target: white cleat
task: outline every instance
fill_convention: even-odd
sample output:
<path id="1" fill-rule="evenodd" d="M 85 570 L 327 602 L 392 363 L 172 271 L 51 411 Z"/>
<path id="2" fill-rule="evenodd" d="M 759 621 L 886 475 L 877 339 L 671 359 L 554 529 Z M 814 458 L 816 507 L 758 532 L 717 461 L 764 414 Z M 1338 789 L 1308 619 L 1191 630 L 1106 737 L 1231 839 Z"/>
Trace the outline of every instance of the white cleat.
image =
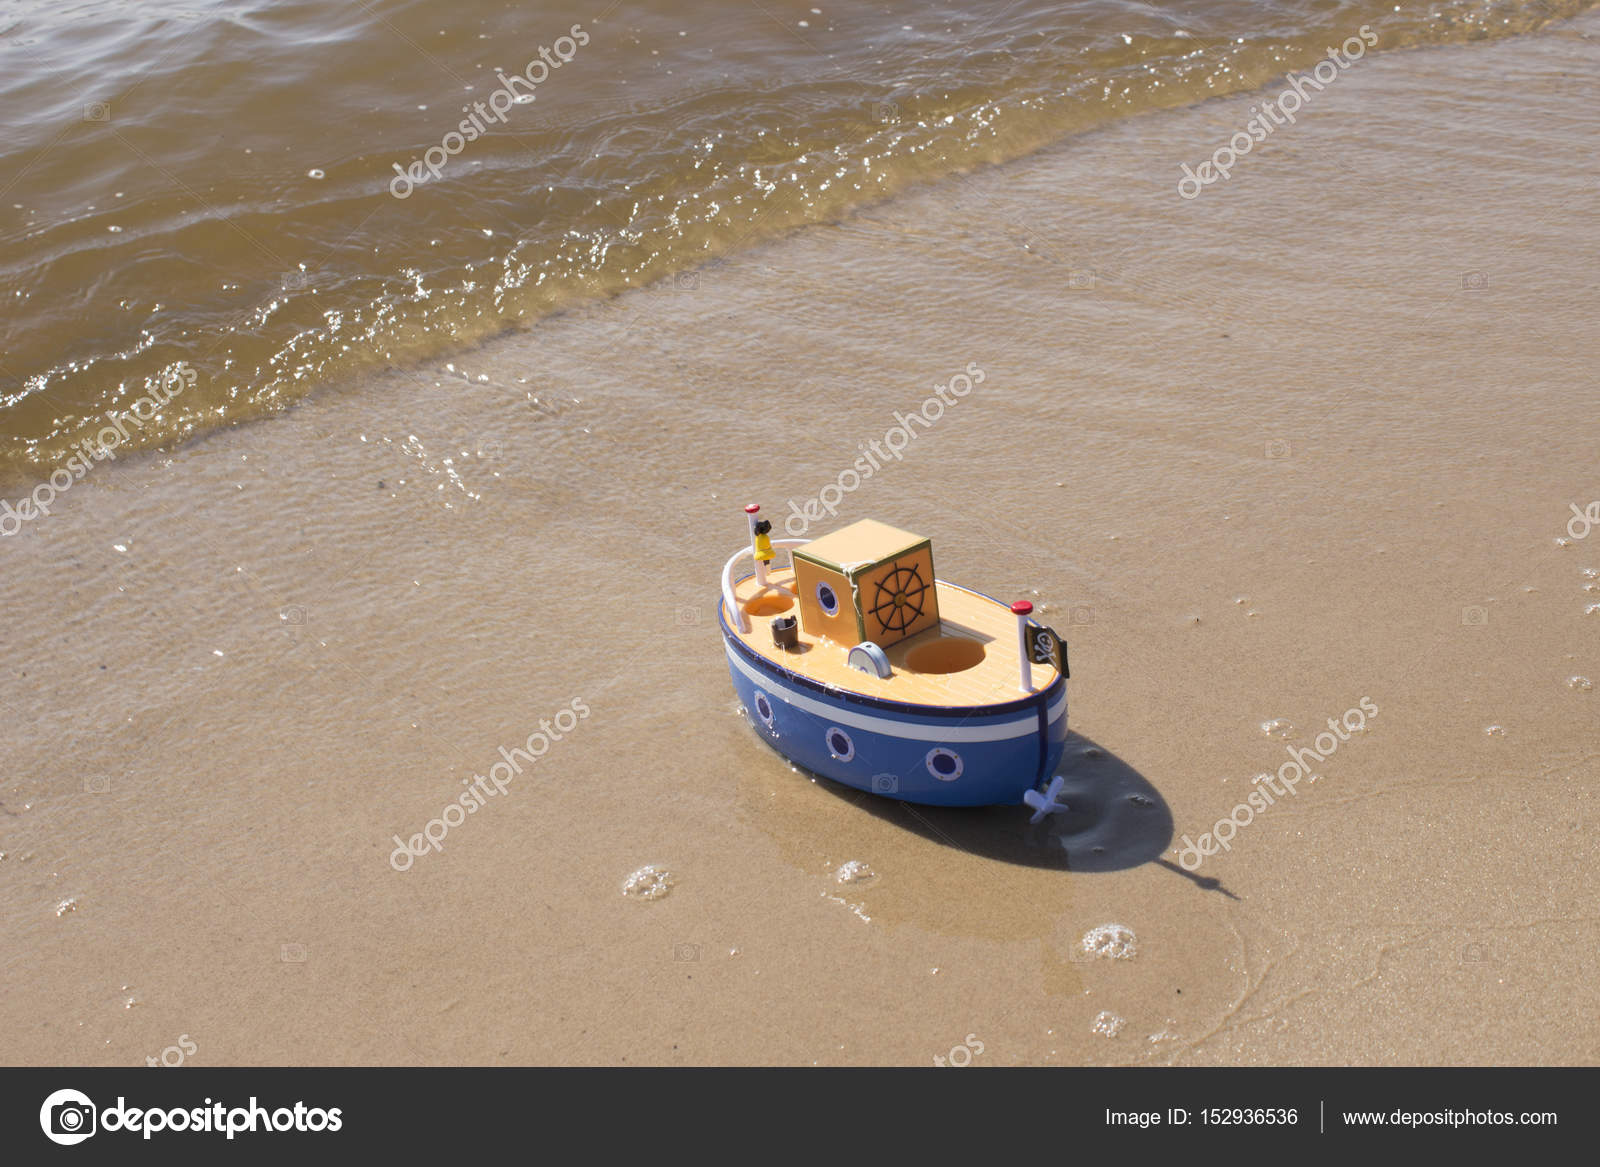
<path id="1" fill-rule="evenodd" d="M 1064 776 L 1058 775 L 1051 779 L 1044 792 L 1029 790 L 1023 794 L 1023 803 L 1035 810 L 1030 820 L 1030 825 L 1038 824 L 1052 814 L 1069 809 L 1066 804 L 1059 803 L 1058 799 L 1064 783 Z"/>

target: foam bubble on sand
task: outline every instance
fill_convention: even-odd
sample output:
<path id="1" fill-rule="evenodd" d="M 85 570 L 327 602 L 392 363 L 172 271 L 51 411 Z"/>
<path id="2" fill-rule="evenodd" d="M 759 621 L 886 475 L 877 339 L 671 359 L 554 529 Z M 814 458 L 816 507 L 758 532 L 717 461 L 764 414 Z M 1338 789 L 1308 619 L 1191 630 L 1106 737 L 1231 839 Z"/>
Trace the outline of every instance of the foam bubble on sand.
<path id="1" fill-rule="evenodd" d="M 1282 739 L 1288 738 L 1294 731 L 1293 725 L 1286 719 L 1272 719 L 1261 723 L 1261 730 L 1267 736 Z"/>
<path id="2" fill-rule="evenodd" d="M 68 913 L 75 911 L 78 905 L 78 901 L 76 897 L 69 897 L 59 902 L 55 908 L 55 913 L 58 918 L 63 916 Z"/>
<path id="3" fill-rule="evenodd" d="M 673 885 L 673 877 L 666 869 L 656 865 L 646 865 L 633 872 L 623 884 L 622 891 L 625 896 L 643 900 L 655 900 L 667 895 Z"/>
<path id="4" fill-rule="evenodd" d="M 1115 1038 L 1125 1025 L 1125 1019 L 1109 1011 L 1101 1011 L 1094 1019 L 1091 1025 L 1091 1032 L 1109 1038 Z"/>
<path id="5" fill-rule="evenodd" d="M 1585 606 L 1584 613 L 1587 615 L 1600 615 L 1600 603 Z"/>
<path id="6" fill-rule="evenodd" d="M 841 897 L 830 894 L 825 891 L 822 894 L 825 899 L 845 907 L 853 914 L 863 922 L 870 924 L 872 918 L 865 913 L 865 905 L 860 903 L 852 903 Z"/>
<path id="7" fill-rule="evenodd" d="M 863 884 L 868 883 L 876 879 L 876 874 L 865 862 L 858 860 L 851 860 L 841 865 L 836 872 L 835 879 L 842 884 Z"/>
<path id="8" fill-rule="evenodd" d="M 1593 687 L 1593 682 L 1587 677 L 1580 675 L 1575 675 L 1567 678 L 1566 683 L 1569 688 L 1580 691 L 1590 691 Z"/>
<path id="9" fill-rule="evenodd" d="M 1137 940 L 1133 931 L 1125 925 L 1109 923 L 1095 927 L 1085 934 L 1081 942 L 1083 950 L 1093 956 L 1111 959 L 1130 959 L 1136 954 Z"/>
<path id="10" fill-rule="evenodd" d="M 1484 732 L 1490 736 L 1503 737 L 1506 733 L 1505 727 L 1495 724 L 1486 727 Z"/>

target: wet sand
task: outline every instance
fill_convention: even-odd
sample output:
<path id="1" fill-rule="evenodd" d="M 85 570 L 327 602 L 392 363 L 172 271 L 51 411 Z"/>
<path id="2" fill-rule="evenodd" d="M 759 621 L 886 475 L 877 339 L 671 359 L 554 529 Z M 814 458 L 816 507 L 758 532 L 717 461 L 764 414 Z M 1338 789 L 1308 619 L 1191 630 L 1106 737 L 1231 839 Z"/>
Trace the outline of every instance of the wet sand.
<path id="1" fill-rule="evenodd" d="M 1600 1061 L 1594 891 L 1600 750 L 1600 684 L 1600 536 L 1568 538 L 1569 503 L 1596 499 L 1594 83 L 1600 22 L 1589 18 L 1511 43 L 1382 55 L 1356 65 L 1222 181 L 1185 202 L 1175 181 L 1250 117 L 1251 96 L 1132 119 L 1011 165 L 971 174 L 421 369 L 399 370 L 157 457 L 102 465 L 4 548 L 7 662 L 0 836 L 8 1061 L 137 1065 L 187 1037 L 193 1064 L 812 1063 L 1544 1064 Z M 1031 830 L 1022 811 L 913 810 L 812 782 L 770 753 L 735 709 L 714 617 L 717 568 L 742 538 L 746 500 L 787 515 L 969 362 L 986 380 L 842 504 L 840 520 L 872 516 L 932 537 L 939 575 L 999 596 L 1032 598 L 1072 642 L 1069 814 Z M 575 702 L 589 711 L 532 766 L 401 873 L 390 855 L 473 779 Z M 1192 874 L 1179 851 L 1365 697 L 1379 712 Z M 647 863 L 672 873 L 662 898 L 624 896 L 623 881 Z M 1090 953 L 1084 936 L 1109 923 L 1132 932 L 1129 956 Z M 846 861 L 869 864 L 875 879 L 839 883 Z"/>

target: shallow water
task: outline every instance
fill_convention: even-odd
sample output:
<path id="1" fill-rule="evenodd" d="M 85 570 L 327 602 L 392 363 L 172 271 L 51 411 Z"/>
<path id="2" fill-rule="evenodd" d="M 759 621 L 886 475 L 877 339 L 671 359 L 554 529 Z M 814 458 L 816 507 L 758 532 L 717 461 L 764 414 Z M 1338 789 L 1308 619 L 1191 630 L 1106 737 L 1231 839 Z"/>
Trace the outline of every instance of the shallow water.
<path id="1" fill-rule="evenodd" d="M 1593 1063 L 1598 1046 L 1594 872 L 1600 868 L 1600 694 L 1569 680 L 1600 673 L 1600 539 L 1567 526 L 1595 497 L 1594 100 L 1600 12 L 1542 35 L 1374 58 L 1201 200 L 1180 200 L 1173 179 L 1246 118 L 1255 93 L 1112 123 L 1013 162 L 949 179 L 639 292 L 573 305 L 522 332 L 308 395 L 283 416 L 105 467 L 5 542 L 6 676 L 0 691 L 0 1028 L 17 1063 L 140 1064 L 192 1036 L 194 1064 L 867 1063 Z M 1065 813 L 1032 829 L 1020 807 L 939 813 L 805 778 L 738 712 L 715 622 L 718 565 L 744 537 L 750 498 L 780 515 L 842 480 L 853 456 L 970 361 L 990 376 L 897 461 L 846 494 L 837 521 L 879 516 L 931 537 L 942 577 L 1023 598 L 1073 641 Z M 1364 694 L 1382 717 L 1195 872 L 1182 867 L 1182 838 L 1216 830 L 1254 783 Z M 411 863 L 395 851 L 516 748 L 536 752 L 548 719 L 564 740 Z M 1130 960 L 1084 951 L 1102 924 L 1137 937 Z M 569 734 L 561 710 L 595 711 Z"/>
<path id="2" fill-rule="evenodd" d="M 1185 203 L 1172 181 L 1247 115 L 1254 93 L 1111 124 L 1011 163 L 943 182 L 702 268 L 700 283 L 579 304 L 517 334 L 308 397 L 286 415 L 101 468 L 0 551 L 8 598 L 0 773 L 0 1023 L 15 1062 L 141 1065 L 189 1035 L 195 1064 L 802 1063 L 1593 1063 L 1597 1046 L 1593 872 L 1600 868 L 1600 694 L 1567 681 L 1600 675 L 1600 536 L 1569 537 L 1570 505 L 1594 500 L 1596 193 L 1590 157 L 1600 12 L 1537 37 L 1375 58 L 1217 189 Z M 781 515 L 837 482 L 861 447 L 974 360 L 990 375 L 896 461 L 846 495 L 837 521 L 877 516 L 931 537 L 942 577 L 1034 604 L 1073 644 L 1066 812 L 1033 830 L 1019 807 L 939 813 L 809 779 L 784 762 L 737 707 L 716 625 L 717 568 L 746 534 L 747 500 Z M 1181 851 L 1362 694 L 1382 716 L 1193 873 Z M 428 823 L 580 697 L 594 715 L 412 864 L 394 849 Z M 1137 936 L 1131 959 L 1085 952 L 1083 938 L 1105 924 Z"/>
<path id="3" fill-rule="evenodd" d="M 441 353 L 585 300 L 656 281 L 663 292 L 693 290 L 701 262 L 943 174 L 1010 157 L 1115 117 L 1252 87 L 1315 61 L 1369 24 L 1380 50 L 1525 32 L 1586 6 L 1585 0 L 1461 0 L 1393 5 L 1372 0 L 1192 0 L 1159 6 L 1120 0 L 1024 0 L 1018 3 L 748 3 L 732 0 L 589 6 L 421 0 L 363 4 L 172 2 L 126 5 L 24 1 L 0 9 L 0 480 L 40 478 L 114 416 L 126 417 L 182 361 L 198 382 L 158 411 L 146 406 L 126 445 L 150 445 L 283 408 L 319 386 Z"/>

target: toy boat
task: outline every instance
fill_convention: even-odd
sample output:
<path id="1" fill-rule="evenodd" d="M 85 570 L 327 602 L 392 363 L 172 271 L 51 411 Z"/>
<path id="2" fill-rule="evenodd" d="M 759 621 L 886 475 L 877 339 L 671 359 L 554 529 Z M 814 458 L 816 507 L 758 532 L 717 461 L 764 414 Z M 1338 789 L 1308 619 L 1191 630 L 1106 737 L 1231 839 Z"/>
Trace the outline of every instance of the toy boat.
<path id="1" fill-rule="evenodd" d="M 1067 735 L 1067 647 L 1052 630 L 1033 621 L 1028 601 L 1010 605 L 934 577 L 930 540 L 872 520 L 859 521 L 815 539 L 771 539 L 771 526 L 754 503 L 746 508 L 751 543 L 732 556 L 723 569 L 720 624 L 734 687 L 752 723 L 778 752 L 809 771 L 848 786 L 908 802 L 949 807 L 1025 803 L 1035 809 L 1034 822 L 1059 808 L 1060 777 L 1051 780 Z M 790 565 L 774 566 L 780 548 L 789 550 Z"/>

